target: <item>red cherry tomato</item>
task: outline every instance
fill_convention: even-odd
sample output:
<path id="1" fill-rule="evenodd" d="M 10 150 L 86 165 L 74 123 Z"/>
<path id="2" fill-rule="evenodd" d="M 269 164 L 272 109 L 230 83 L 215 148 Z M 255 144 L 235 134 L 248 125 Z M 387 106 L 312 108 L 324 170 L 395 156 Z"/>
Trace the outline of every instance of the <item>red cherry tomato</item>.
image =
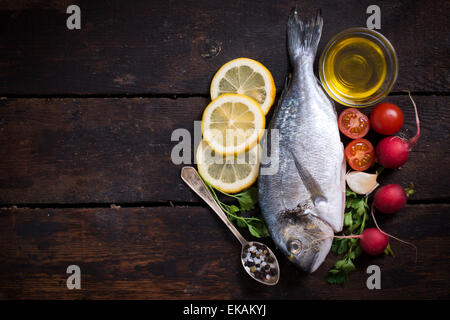
<path id="1" fill-rule="evenodd" d="M 384 135 L 392 135 L 402 128 L 403 122 L 403 113 L 399 107 L 391 103 L 380 103 L 373 109 L 370 115 L 370 124 L 373 129 L 377 132 Z"/>
<path id="2" fill-rule="evenodd" d="M 347 162 L 351 168 L 357 171 L 363 171 L 369 168 L 374 164 L 375 160 L 375 151 L 373 146 L 368 140 L 364 139 L 355 139 L 348 144 L 345 149 L 345 154 Z"/>
<path id="3" fill-rule="evenodd" d="M 340 131 L 346 136 L 352 139 L 362 138 L 367 134 L 370 128 L 370 123 L 368 117 L 355 108 L 348 108 L 341 112 L 338 121 L 338 126 Z"/>

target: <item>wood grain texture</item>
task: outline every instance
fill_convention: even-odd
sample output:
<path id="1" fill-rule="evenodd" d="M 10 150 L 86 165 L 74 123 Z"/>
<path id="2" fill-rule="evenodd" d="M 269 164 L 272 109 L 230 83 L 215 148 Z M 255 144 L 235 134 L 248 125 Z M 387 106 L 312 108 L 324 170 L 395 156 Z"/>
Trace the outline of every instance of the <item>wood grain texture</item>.
<path id="1" fill-rule="evenodd" d="M 450 236 L 448 229 L 450 213 L 450 175 L 447 166 L 450 160 L 449 57 L 449 23 L 450 1 L 380 1 L 382 33 L 391 41 L 399 56 L 399 76 L 392 95 L 385 100 L 398 104 L 405 114 L 405 125 L 399 135 L 409 137 L 415 134 L 415 120 L 411 103 L 401 91 L 414 90 L 421 118 L 422 134 L 405 167 L 400 170 L 385 170 L 380 178 L 381 183 L 415 184 L 416 193 L 403 211 L 391 216 L 378 218 L 382 229 L 418 246 L 418 262 L 414 263 L 414 249 L 395 241 L 390 242 L 397 257 L 361 257 L 356 262 L 357 268 L 346 285 L 331 286 L 326 283 L 326 273 L 339 257 L 331 253 L 316 274 L 304 275 L 276 250 L 281 269 L 281 281 L 276 287 L 265 287 L 251 280 L 241 268 L 239 259 L 240 245 L 221 222 L 179 178 L 181 166 L 171 163 L 171 150 L 178 142 L 170 140 L 172 132 L 179 128 L 187 129 L 194 139 L 194 120 L 199 120 L 209 100 L 209 84 L 215 72 L 227 61 L 244 56 L 261 61 L 273 73 L 279 95 L 289 70 L 286 48 L 285 24 L 291 8 L 296 5 L 303 16 L 322 8 L 324 28 L 319 53 L 334 34 L 348 27 L 366 26 L 366 9 L 374 1 L 283 0 L 279 1 L 139 0 L 77 1 L 82 13 L 82 30 L 70 31 L 66 29 L 66 9 L 73 0 L 0 1 L 0 97 L 0 136 L 0 206 L 0 263 L 0 299 L 449 299 Z M 365 269 L 372 264 L 380 265 L 382 274 L 382 290 L 367 290 Z M 82 276 L 82 290 L 67 290 L 67 266 L 80 265 Z M 374 144 L 382 137 L 372 132 L 367 136 Z M 365 108 L 362 112 L 369 114 L 372 108 Z M 345 107 L 337 106 L 338 113 Z"/>
<path id="2" fill-rule="evenodd" d="M 348 27 L 366 26 L 366 9 L 374 1 L 342 1 L 310 0 L 299 3 L 291 0 L 277 1 L 180 1 L 133 1 L 132 5 L 127 1 L 78 1 L 82 16 L 82 30 L 67 30 L 66 25 L 66 9 L 73 1 L 1 1 L 0 9 L 0 95 L 149 94 L 208 94 L 211 78 L 221 65 L 234 58 L 247 57 L 259 60 L 272 71 L 278 88 L 282 87 L 288 68 L 286 48 L 286 21 L 291 8 L 297 4 L 301 14 L 310 14 L 321 7 L 325 23 L 319 53 L 333 35 Z M 378 1 L 381 11 L 381 32 L 393 43 L 399 58 L 399 76 L 394 91 L 405 90 L 435 92 L 449 90 L 449 46 L 448 35 L 450 6 L 447 0 L 434 1 Z"/>
<path id="3" fill-rule="evenodd" d="M 194 141 L 194 121 L 201 119 L 201 115 L 208 102 L 207 98 L 153 99 L 134 98 L 130 99 L 4 99 L 0 101 L 0 204 L 40 204 L 165 202 L 163 201 L 199 202 L 180 178 L 181 165 L 174 165 L 171 159 L 171 151 L 178 141 L 171 141 L 171 133 L 178 128 L 188 129 Z M 395 182 L 407 186 L 412 182 L 416 185 L 417 192 L 412 200 L 446 200 L 450 198 L 449 171 L 442 168 L 442 164 L 449 162 L 449 98 L 441 96 L 416 97 L 422 120 L 422 136 L 414 148 L 409 161 L 401 170 L 394 171 L 388 170 L 382 175 L 381 182 Z M 388 100 L 400 104 L 405 114 L 405 125 L 401 134 L 407 137 L 415 135 L 415 120 L 412 106 L 407 96 L 394 96 Z M 380 137 L 372 134 L 369 139 L 375 143 Z M 371 109 L 363 109 L 368 114 Z"/>
<path id="4" fill-rule="evenodd" d="M 91 209 L 0 209 L 0 297 L 4 299 L 234 299 L 350 299 L 354 298 L 375 299 L 428 299 L 449 298 L 448 284 L 450 280 L 448 270 L 444 267 L 450 262 L 449 205 L 418 205 L 406 207 L 400 214 L 379 221 L 387 231 L 415 243 L 419 248 L 418 262 L 414 264 L 414 249 L 394 241 L 390 242 L 397 257 L 362 257 L 356 261 L 357 271 L 351 274 L 350 282 L 343 285 L 327 285 L 325 277 L 328 270 L 337 259 L 332 253 L 316 273 L 307 275 L 296 269 L 279 251 L 275 251 L 280 262 L 281 276 L 279 284 L 274 287 L 266 287 L 250 279 L 239 264 L 240 245 L 211 210 L 202 207 Z M 381 290 L 367 290 L 365 269 L 373 263 L 381 267 Z M 73 263 L 81 268 L 81 290 L 68 290 L 66 286 L 66 268 Z"/>

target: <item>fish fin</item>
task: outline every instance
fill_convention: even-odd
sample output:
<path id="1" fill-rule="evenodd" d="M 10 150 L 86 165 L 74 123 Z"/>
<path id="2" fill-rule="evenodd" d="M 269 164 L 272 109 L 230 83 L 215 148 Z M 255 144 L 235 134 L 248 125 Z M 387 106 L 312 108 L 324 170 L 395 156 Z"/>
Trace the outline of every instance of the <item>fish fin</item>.
<path id="1" fill-rule="evenodd" d="M 279 129 L 279 126 L 277 122 L 276 124 L 276 119 L 278 118 L 278 114 L 282 104 L 284 101 L 284 99 L 288 92 L 291 84 L 292 74 L 288 74 L 285 79 L 285 84 L 283 90 L 279 99 L 278 98 L 278 103 L 274 111 L 271 122 L 270 129 Z M 273 121 L 273 126 L 272 124 Z"/>
<path id="2" fill-rule="evenodd" d="M 310 194 L 313 202 L 315 206 L 317 206 L 322 203 L 327 201 L 326 197 L 324 196 L 322 191 L 319 185 L 309 172 L 305 167 L 301 165 L 294 153 L 289 148 L 289 151 L 293 157 L 293 159 L 299 175 L 303 183 Z"/>
<path id="3" fill-rule="evenodd" d="M 290 85 L 292 76 L 292 74 L 288 74 L 285 79 L 285 84 L 277 105 L 274 111 L 271 122 L 268 129 L 261 140 L 261 144 L 263 148 L 262 160 L 266 161 L 262 161 L 260 167 L 266 168 L 270 166 L 272 162 L 269 155 L 272 151 L 272 141 L 271 137 L 272 133 L 271 129 L 279 129 L 279 125 L 276 121 L 278 118 L 278 114 L 282 104 L 286 95 L 289 90 Z M 267 163 L 266 160 L 270 161 L 270 163 Z"/>
<path id="4" fill-rule="evenodd" d="M 321 9 L 317 10 L 315 17 L 307 20 L 302 20 L 298 15 L 297 9 L 295 7 L 291 12 L 287 24 L 288 49 L 290 58 L 292 63 L 300 56 L 306 54 L 313 56 L 315 56 L 320 39 L 323 25 L 323 20 L 321 14 Z"/>
<path id="5" fill-rule="evenodd" d="M 279 100 L 279 105 L 281 105 L 281 103 L 284 99 L 286 95 L 289 90 L 291 83 L 292 75 L 291 73 L 286 76 L 285 83 L 284 87 Z"/>

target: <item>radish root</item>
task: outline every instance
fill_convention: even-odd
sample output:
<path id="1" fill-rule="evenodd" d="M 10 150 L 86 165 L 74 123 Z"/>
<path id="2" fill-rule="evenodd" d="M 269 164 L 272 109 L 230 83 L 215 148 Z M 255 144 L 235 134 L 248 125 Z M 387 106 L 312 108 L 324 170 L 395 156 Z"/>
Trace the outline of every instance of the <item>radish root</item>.
<path id="1" fill-rule="evenodd" d="M 410 149 L 418 140 L 420 135 L 420 122 L 419 118 L 416 104 L 411 95 L 410 91 L 407 91 L 410 99 L 411 100 L 414 107 L 416 119 L 417 132 L 415 136 L 413 137 L 407 142 Z"/>
<path id="2" fill-rule="evenodd" d="M 374 205 L 372 202 L 371 209 L 371 215 L 374 222 L 376 226 L 379 231 L 387 236 L 397 240 L 398 241 L 406 244 L 412 246 L 415 250 L 415 263 L 417 263 L 418 253 L 418 251 L 417 246 L 416 246 L 410 242 L 406 241 L 405 241 L 387 233 L 380 229 L 377 222 L 375 218 L 374 211 Z"/>

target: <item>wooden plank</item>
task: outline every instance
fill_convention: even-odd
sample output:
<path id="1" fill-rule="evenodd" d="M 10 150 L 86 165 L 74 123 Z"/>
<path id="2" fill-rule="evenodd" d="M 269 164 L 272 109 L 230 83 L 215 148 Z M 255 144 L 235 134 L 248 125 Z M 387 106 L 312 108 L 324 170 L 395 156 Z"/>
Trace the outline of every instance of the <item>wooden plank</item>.
<path id="1" fill-rule="evenodd" d="M 380 223 L 386 231 L 413 242 L 418 246 L 418 262 L 414 263 L 414 250 L 396 241 L 391 242 L 396 257 L 362 257 L 356 261 L 357 271 L 352 274 L 349 282 L 341 286 L 328 285 L 325 278 L 328 270 L 338 258 L 331 254 L 315 274 L 307 275 L 296 269 L 279 251 L 275 251 L 280 261 L 281 277 L 279 284 L 274 287 L 266 287 L 251 280 L 242 269 L 239 261 L 240 245 L 211 210 L 200 207 L 178 207 L 97 209 L 0 209 L 0 297 L 6 299 L 249 299 L 435 299 L 448 297 L 450 239 L 447 227 L 449 222 L 449 205 L 416 205 L 406 207 L 402 212 L 387 219 L 380 219 Z M 373 264 L 379 265 L 381 269 L 381 290 L 368 290 L 366 286 L 366 267 Z M 81 270 L 81 290 L 68 290 L 66 286 L 66 270 L 69 265 L 78 265 Z"/>
<path id="2" fill-rule="evenodd" d="M 288 14 L 295 3 L 291 1 L 247 1 L 238 3 L 222 1 L 145 1 L 112 1 L 104 2 L 81 0 L 77 2 L 81 9 L 81 30 L 67 30 L 66 25 L 66 8 L 74 2 L 67 0 L 54 2 L 40 1 L 3 1 L 0 8 L 0 95 L 123 94 L 208 94 L 211 78 L 220 66 L 231 59 L 244 56 L 256 59 L 264 63 L 273 73 L 278 89 L 282 87 L 288 68 L 285 29 Z M 449 62 L 448 19 L 449 1 L 405 1 L 378 1 L 381 11 L 381 32 L 389 38 L 398 52 L 400 73 L 394 91 L 405 90 L 434 92 L 449 91 Z M 345 1 L 307 0 L 298 5 L 300 11 L 311 14 L 318 8 L 322 8 L 324 19 L 324 29 L 319 52 L 333 35 L 348 27 L 366 26 L 366 9 L 373 1 Z"/>
<path id="3" fill-rule="evenodd" d="M 0 167 L 2 192 L 0 203 L 75 203 L 130 202 L 180 200 L 192 200 L 193 196 L 181 183 L 179 177 L 180 169 L 172 164 L 170 156 L 172 146 L 171 133 L 175 128 L 187 128 L 193 131 L 193 120 L 201 118 L 201 111 L 206 101 L 200 98 L 174 100 L 168 99 L 133 99 L 15 99 L 1 100 L 2 128 L 0 140 L 2 160 Z"/>
<path id="4" fill-rule="evenodd" d="M 179 176 L 182 165 L 174 165 L 171 160 L 171 150 L 178 142 L 171 142 L 171 133 L 178 128 L 187 128 L 194 138 L 194 120 L 201 119 L 202 111 L 209 101 L 205 98 L 161 99 L 6 99 L 0 100 L 0 196 L 1 204 L 30 204 L 49 203 L 53 204 L 82 203 L 125 203 L 170 201 L 195 202 L 200 201 L 182 182 Z M 386 171 L 380 182 L 395 182 L 407 186 L 412 182 L 416 185 L 417 192 L 411 199 L 418 200 L 449 200 L 449 171 L 442 168 L 442 164 L 449 162 L 449 123 L 448 96 L 416 97 L 422 120 L 422 135 L 407 164 L 402 170 Z M 415 120 L 411 104 L 406 96 L 395 96 L 388 100 L 400 104 L 405 114 L 404 136 L 412 136 L 415 132 Z M 369 139 L 375 142 L 380 136 L 371 135 Z M 371 109 L 363 109 L 368 113 Z"/>

